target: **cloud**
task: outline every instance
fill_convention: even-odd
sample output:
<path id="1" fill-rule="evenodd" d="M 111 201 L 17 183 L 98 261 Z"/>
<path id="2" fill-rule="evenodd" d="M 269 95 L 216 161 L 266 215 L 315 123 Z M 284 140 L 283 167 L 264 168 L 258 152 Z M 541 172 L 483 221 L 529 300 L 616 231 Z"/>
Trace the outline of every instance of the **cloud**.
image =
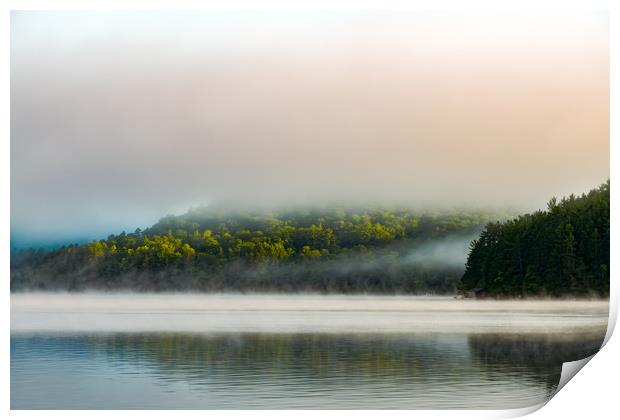
<path id="1" fill-rule="evenodd" d="M 186 207 L 223 200 L 264 205 L 285 205 L 335 201 L 412 203 L 418 205 L 511 205 L 526 208 L 541 206 L 550 196 L 584 191 L 609 177 L 609 80 L 608 31 L 606 15 L 546 15 L 364 14 L 146 13 L 13 12 L 12 16 L 11 77 L 11 196 L 12 230 L 35 236 L 145 226 L 170 211 L 183 211 Z"/>

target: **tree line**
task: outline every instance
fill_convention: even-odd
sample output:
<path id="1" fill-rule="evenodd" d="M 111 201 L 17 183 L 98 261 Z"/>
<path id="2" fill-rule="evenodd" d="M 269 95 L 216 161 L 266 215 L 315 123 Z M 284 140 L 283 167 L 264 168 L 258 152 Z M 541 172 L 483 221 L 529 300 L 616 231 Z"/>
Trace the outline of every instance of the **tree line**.
<path id="1" fill-rule="evenodd" d="M 609 295 L 610 233 L 610 180 L 582 196 L 571 195 L 560 200 L 553 198 L 548 202 L 547 210 L 524 215 L 508 221 L 488 223 L 478 239 L 473 241 L 459 289 L 464 293 L 473 289 L 480 293 L 492 296 L 603 296 Z"/>
<path id="2" fill-rule="evenodd" d="M 455 209 L 447 211 L 416 211 L 405 208 L 318 208 L 275 211 L 235 211 L 214 207 L 195 208 L 180 216 L 168 215 L 148 229 L 114 235 L 84 244 L 71 244 L 52 251 L 30 249 L 11 252 L 11 290 L 41 289 L 54 290 L 100 289 L 228 291 L 348 293 L 422 293 L 449 294 L 475 291 L 493 297 L 560 296 L 607 296 L 609 292 L 610 180 L 586 194 L 550 200 L 547 209 L 513 218 L 506 213 Z M 473 238 L 465 265 L 431 263 L 409 258 L 416 250 L 438 241 L 450 241 L 456 236 Z"/>
<path id="3" fill-rule="evenodd" d="M 78 290 L 86 288 L 152 290 L 253 291 L 283 291 L 406 293 L 455 293 L 463 268 L 407 264 L 403 260 L 412 247 L 455 234 L 475 235 L 487 222 L 507 216 L 499 213 L 456 209 L 442 212 L 426 211 L 418 212 L 404 208 L 324 208 L 283 210 L 275 212 L 259 211 L 229 211 L 223 208 L 194 208 L 180 216 L 167 215 L 150 228 L 129 233 L 125 232 L 85 244 L 72 244 L 53 251 L 27 250 L 11 253 L 11 289 L 59 289 Z"/>

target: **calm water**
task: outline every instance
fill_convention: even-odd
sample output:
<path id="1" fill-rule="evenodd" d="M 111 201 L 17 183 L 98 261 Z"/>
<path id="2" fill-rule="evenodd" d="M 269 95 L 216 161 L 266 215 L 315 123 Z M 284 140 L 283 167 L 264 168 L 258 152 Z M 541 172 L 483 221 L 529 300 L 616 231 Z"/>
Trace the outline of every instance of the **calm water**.
<path id="1" fill-rule="evenodd" d="M 446 299 L 350 297 L 196 296 L 13 295 L 11 303 L 11 409 L 143 409 L 383 408 L 523 408 L 550 398 L 560 378 L 562 363 L 591 355 L 599 349 L 605 332 L 607 309 L 606 302 L 539 303 L 523 302 L 462 302 Z"/>

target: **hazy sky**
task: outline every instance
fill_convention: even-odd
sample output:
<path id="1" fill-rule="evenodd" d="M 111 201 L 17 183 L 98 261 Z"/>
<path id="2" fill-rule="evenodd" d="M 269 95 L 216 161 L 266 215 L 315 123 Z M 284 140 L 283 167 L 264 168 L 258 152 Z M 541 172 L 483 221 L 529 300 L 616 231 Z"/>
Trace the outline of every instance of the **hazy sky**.
<path id="1" fill-rule="evenodd" d="M 609 175 L 609 79 L 608 22 L 606 13 L 542 14 L 397 12 L 281 13 L 213 12 L 13 12 L 11 20 L 11 237 L 22 242 L 96 236 L 148 226 L 167 213 L 183 213 L 189 206 L 221 201 L 281 205 L 342 201 L 454 205 L 542 207 L 550 196 L 582 192 L 606 180 Z"/>

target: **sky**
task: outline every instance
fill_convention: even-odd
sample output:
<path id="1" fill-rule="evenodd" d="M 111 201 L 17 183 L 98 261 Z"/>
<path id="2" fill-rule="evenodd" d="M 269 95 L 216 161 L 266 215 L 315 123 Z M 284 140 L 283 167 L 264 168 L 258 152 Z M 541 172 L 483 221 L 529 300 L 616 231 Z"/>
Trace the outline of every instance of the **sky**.
<path id="1" fill-rule="evenodd" d="M 13 247 L 91 239 L 151 225 L 164 215 L 184 213 L 189 207 L 223 202 L 232 205 L 277 207 L 337 203 L 374 203 L 434 207 L 512 207 L 526 211 L 543 207 L 550 197 L 584 192 L 609 178 L 609 61 L 607 13 L 409 12 L 49 12 L 13 11 L 11 17 L 11 235 Z"/>

